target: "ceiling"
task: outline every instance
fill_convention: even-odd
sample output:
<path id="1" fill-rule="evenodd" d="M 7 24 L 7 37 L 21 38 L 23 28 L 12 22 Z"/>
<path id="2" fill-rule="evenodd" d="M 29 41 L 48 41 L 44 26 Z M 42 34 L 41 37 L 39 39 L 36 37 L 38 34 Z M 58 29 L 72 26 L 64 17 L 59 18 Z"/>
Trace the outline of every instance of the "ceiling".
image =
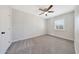
<path id="1" fill-rule="evenodd" d="M 59 15 L 64 14 L 62 13 L 66 13 L 72 11 L 73 11 L 75 6 L 73 5 L 54 5 L 54 7 L 50 9 L 54 11 L 54 13 L 49 13 L 48 16 L 43 15 L 45 14 L 41 15 L 37 15 L 41 13 L 41 11 L 37 9 L 42 8 L 46 8 L 50 5 L 14 5 L 12 6 L 10 7 L 18 10 L 23 11 L 27 13 L 33 14 L 42 18 L 45 19 Z"/>

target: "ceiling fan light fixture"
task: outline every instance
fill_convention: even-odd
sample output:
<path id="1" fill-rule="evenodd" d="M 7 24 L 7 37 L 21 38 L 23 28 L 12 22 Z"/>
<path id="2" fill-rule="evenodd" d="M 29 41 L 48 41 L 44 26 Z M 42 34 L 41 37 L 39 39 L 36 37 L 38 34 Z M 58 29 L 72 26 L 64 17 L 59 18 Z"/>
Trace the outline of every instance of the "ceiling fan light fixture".
<path id="1" fill-rule="evenodd" d="M 49 12 L 45 12 L 44 15 L 47 16 L 47 13 Z"/>
<path id="2" fill-rule="evenodd" d="M 42 13 L 38 15 L 40 15 L 44 14 L 46 17 L 48 13 L 53 13 L 55 11 L 50 11 L 50 9 L 54 6 L 52 5 L 51 5 L 47 8 L 43 8 L 45 9 L 39 8 L 40 11 L 42 11 Z"/>
<path id="3" fill-rule="evenodd" d="M 47 12 L 43 13 L 45 14 L 49 13 Z"/>

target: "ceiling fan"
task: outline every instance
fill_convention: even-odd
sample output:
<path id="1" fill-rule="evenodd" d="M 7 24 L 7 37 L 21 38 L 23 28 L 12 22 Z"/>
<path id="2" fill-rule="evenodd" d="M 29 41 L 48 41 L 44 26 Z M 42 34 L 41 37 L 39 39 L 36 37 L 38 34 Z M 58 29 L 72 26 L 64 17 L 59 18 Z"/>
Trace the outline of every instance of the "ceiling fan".
<path id="1" fill-rule="evenodd" d="M 38 15 L 40 15 L 45 14 L 46 17 L 48 13 L 53 13 L 55 11 L 50 11 L 50 9 L 54 6 L 52 5 L 51 5 L 47 8 L 43 8 L 45 9 L 39 8 L 40 11 L 44 11 Z"/>

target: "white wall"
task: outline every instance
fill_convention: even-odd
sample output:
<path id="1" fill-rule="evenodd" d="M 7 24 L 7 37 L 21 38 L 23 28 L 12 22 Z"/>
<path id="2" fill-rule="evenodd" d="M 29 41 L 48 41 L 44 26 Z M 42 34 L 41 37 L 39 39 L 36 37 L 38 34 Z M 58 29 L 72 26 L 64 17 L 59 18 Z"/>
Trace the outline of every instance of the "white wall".
<path id="1" fill-rule="evenodd" d="M 74 40 L 75 44 L 75 49 L 76 53 L 78 53 L 79 55 L 79 6 L 77 6 L 75 10 L 75 42 Z"/>
<path id="2" fill-rule="evenodd" d="M 11 31 L 12 30 L 11 26 L 12 28 L 11 23 L 11 9 L 7 6 L 0 6 L 0 53 L 5 53 L 9 46 L 10 46 L 11 42 Z M 1 34 L 1 32 L 5 32 L 5 34 Z"/>
<path id="3" fill-rule="evenodd" d="M 13 16 L 12 14 L 13 18 L 12 16 L 13 20 L 12 22 L 14 23 L 12 23 L 13 25 L 12 24 L 13 29 L 12 27 L 13 31 L 13 41 L 16 41 L 30 38 L 34 37 L 45 34 L 45 21 L 42 19 L 36 16 L 31 14 L 25 13 L 21 11 L 13 9 L 12 11 L 14 12 L 12 12 Z"/>
<path id="4" fill-rule="evenodd" d="M 74 12 L 71 12 L 57 16 L 54 17 L 50 19 L 48 19 L 48 34 L 56 36 L 67 39 L 72 40 L 73 40 L 74 34 L 73 36 L 74 32 L 74 29 L 73 31 L 74 27 L 74 23 L 73 25 L 74 21 L 73 23 L 74 19 Z M 54 21 L 57 20 L 61 20 L 59 19 L 64 19 L 65 25 L 65 30 L 64 31 L 58 30 L 53 29 L 55 28 L 54 25 Z"/>

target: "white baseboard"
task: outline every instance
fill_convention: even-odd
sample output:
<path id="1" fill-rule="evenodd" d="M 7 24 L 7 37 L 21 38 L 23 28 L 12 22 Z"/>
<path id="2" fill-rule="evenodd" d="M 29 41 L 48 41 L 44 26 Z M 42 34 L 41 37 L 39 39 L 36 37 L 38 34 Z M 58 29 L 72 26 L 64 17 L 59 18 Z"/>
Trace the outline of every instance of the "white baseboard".
<path id="1" fill-rule="evenodd" d="M 75 41 L 67 38 L 60 37 L 52 34 L 46 34 L 49 35 L 53 37 L 56 37 L 68 40 L 73 41 Z"/>
<path id="2" fill-rule="evenodd" d="M 38 34 L 40 35 L 31 36 L 28 38 L 19 39 L 18 41 L 18 39 L 13 41 L 12 43 L 23 40 L 25 40 L 38 37 L 46 34 Z"/>
<path id="3" fill-rule="evenodd" d="M 14 40 L 13 43 L 19 41 L 29 39 L 34 38 L 45 35 L 50 35 L 51 36 L 60 38 L 68 40 L 75 41 L 70 39 L 61 37 L 51 34 L 39 34 L 41 35 L 32 36 L 28 38 L 18 39 L 19 40 Z"/>
<path id="4" fill-rule="evenodd" d="M 10 46 L 11 46 L 12 42 L 11 42 L 7 48 L 5 49 L 0 49 L 1 50 L 0 53 L 1 54 L 5 54 Z"/>

